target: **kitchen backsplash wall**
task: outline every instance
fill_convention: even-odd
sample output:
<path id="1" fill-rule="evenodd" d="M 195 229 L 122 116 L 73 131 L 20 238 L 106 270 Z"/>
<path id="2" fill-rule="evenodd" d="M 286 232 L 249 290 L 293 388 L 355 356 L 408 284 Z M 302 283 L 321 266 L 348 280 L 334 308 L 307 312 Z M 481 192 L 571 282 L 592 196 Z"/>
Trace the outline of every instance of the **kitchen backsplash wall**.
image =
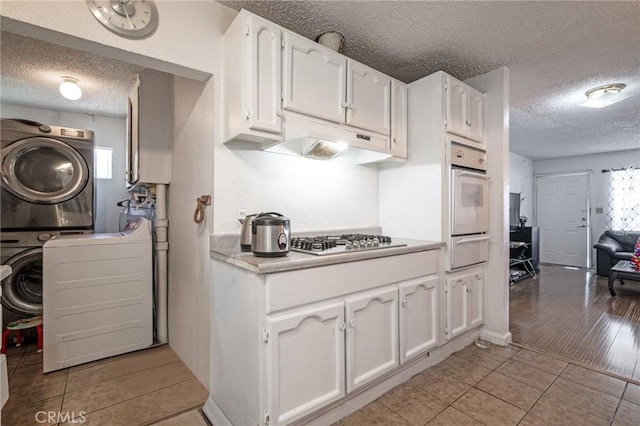
<path id="1" fill-rule="evenodd" d="M 126 119 L 81 114 L 12 105 L 1 104 L 1 113 L 3 118 L 13 118 L 28 119 L 50 125 L 63 126 L 81 129 L 91 130 L 95 131 L 95 146 L 113 148 L 113 164 L 112 179 L 96 179 L 96 204 L 95 233 L 119 232 L 119 215 L 121 208 L 116 205 L 118 201 L 128 198 L 124 179 L 125 169 L 125 149 Z"/>
<path id="2" fill-rule="evenodd" d="M 333 161 L 316 160 L 258 151 L 232 149 L 226 145 L 217 144 L 215 153 L 214 234 L 239 233 L 240 225 L 238 221 L 239 209 L 246 209 L 249 214 L 264 211 L 276 211 L 290 218 L 292 232 L 328 229 L 349 228 L 378 225 L 378 170 L 376 166 L 361 166 Z"/>

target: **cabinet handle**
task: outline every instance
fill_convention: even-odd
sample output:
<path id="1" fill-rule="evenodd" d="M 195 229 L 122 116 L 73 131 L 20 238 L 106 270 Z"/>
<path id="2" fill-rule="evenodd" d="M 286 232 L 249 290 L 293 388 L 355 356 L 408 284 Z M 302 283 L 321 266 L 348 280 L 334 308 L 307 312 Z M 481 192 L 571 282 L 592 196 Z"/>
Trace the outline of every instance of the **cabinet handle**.
<path id="1" fill-rule="evenodd" d="M 469 120 L 468 125 L 469 126 L 470 126 L 471 128 L 472 124 Z"/>
<path id="2" fill-rule="evenodd" d="M 341 104 L 342 107 L 344 108 L 348 108 L 349 106 L 349 104 L 345 101 L 344 100 Z"/>
<path id="3" fill-rule="evenodd" d="M 351 319 L 350 321 L 350 325 L 351 327 L 355 327 L 356 321 L 355 323 L 355 319 Z"/>
<path id="4" fill-rule="evenodd" d="M 349 110 L 353 110 L 354 109 L 353 104 L 349 103 L 347 107 L 348 107 Z"/>
<path id="5" fill-rule="evenodd" d="M 476 280 L 479 280 L 477 281 L 481 280 L 481 275 L 477 274 L 475 276 Z"/>
<path id="6" fill-rule="evenodd" d="M 346 324 L 345 322 L 341 322 L 339 326 L 340 330 L 344 331 L 346 328 Z"/>
<path id="7" fill-rule="evenodd" d="M 467 287 L 466 291 L 468 292 L 466 293 L 471 293 L 472 292 L 472 288 L 471 287 Z"/>
<path id="8" fill-rule="evenodd" d="M 396 137 L 393 138 L 393 143 L 396 144 L 397 142 Z"/>
<path id="9" fill-rule="evenodd" d="M 402 302 L 402 306 L 403 308 L 407 306 L 408 304 L 407 300 L 403 300 Z"/>

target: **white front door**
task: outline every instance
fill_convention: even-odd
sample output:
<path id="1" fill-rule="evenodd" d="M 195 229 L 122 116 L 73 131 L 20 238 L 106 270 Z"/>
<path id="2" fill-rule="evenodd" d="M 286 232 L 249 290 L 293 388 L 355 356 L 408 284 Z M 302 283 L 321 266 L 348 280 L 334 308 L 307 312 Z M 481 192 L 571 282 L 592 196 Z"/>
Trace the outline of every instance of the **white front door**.
<path id="1" fill-rule="evenodd" d="M 581 174 L 540 176 L 536 176 L 536 195 L 537 199 L 536 218 L 537 224 L 540 228 L 540 262 L 547 263 L 587 268 L 589 218 L 588 188 L 589 176 L 585 172 Z"/>

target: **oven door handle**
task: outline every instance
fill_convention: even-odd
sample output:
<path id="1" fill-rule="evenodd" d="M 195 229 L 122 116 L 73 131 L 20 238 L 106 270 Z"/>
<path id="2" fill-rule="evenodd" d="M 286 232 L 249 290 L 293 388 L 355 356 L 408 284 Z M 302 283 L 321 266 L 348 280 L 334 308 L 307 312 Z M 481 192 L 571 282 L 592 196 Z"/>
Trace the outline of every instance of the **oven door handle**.
<path id="1" fill-rule="evenodd" d="M 484 174 L 476 173 L 475 172 L 459 171 L 458 173 L 457 171 L 457 176 L 471 176 L 475 178 L 483 179 L 488 180 L 490 179 L 490 177 Z"/>
<path id="2" fill-rule="evenodd" d="M 485 237 L 483 237 L 467 238 L 456 241 L 455 245 L 484 241 L 488 240 L 491 238 L 487 236 Z"/>

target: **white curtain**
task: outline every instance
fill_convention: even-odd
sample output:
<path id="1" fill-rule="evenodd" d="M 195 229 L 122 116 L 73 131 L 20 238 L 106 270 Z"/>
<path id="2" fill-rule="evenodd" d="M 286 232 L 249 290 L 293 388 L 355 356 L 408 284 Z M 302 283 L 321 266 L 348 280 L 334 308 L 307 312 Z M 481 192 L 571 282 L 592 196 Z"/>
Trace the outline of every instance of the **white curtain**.
<path id="1" fill-rule="evenodd" d="M 610 170 L 609 195 L 607 225 L 609 229 L 617 230 L 640 231 L 640 168 L 632 168 L 634 167 L 620 170 Z"/>

